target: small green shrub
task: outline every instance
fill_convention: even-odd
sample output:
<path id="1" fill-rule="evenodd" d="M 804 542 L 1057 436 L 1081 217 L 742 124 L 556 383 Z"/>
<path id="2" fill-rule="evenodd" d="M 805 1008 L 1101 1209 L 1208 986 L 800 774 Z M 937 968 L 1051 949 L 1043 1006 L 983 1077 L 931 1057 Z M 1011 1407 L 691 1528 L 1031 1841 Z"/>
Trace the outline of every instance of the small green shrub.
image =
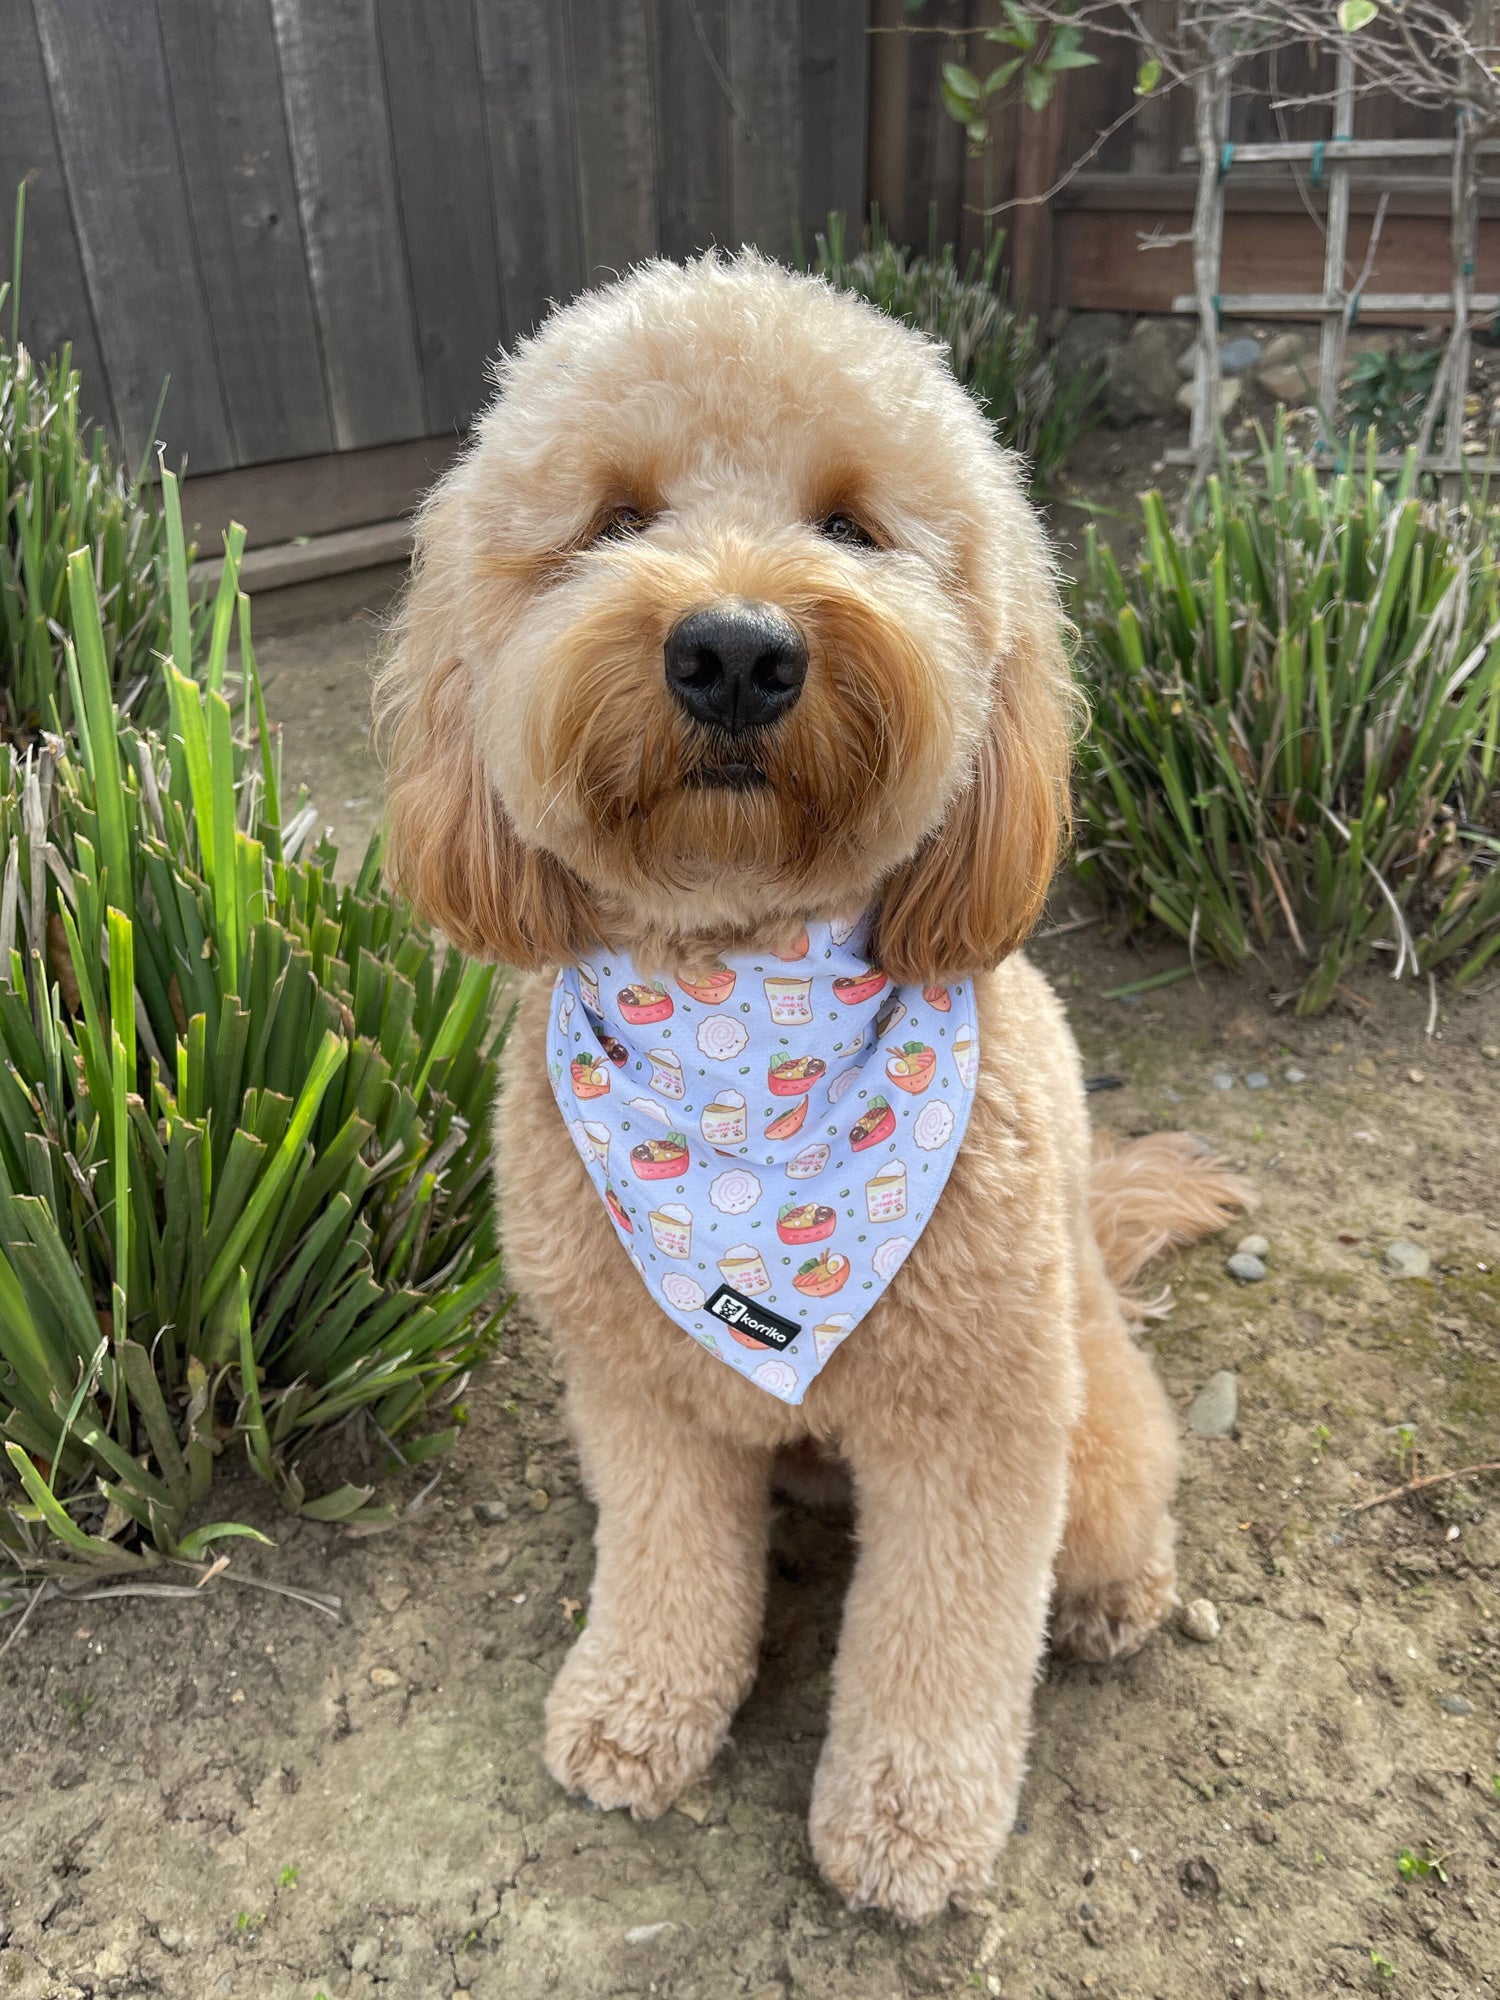
<path id="1" fill-rule="evenodd" d="M 1009 302 L 1000 261 L 1005 237 L 997 233 L 983 257 L 975 253 L 960 273 L 952 245 L 927 258 L 893 244 L 878 222 L 872 223 L 857 253 L 848 252 L 842 216 L 832 215 L 827 234 L 818 236 L 815 269 L 838 287 L 856 292 L 891 316 L 932 335 L 946 347 L 957 380 L 976 398 L 995 428 L 999 440 L 1026 458 L 1035 488 L 1044 488 L 1053 480 L 1078 442 L 1100 419 L 1104 369 L 1061 374 L 1054 354 L 1043 349 L 1035 319 L 1021 315 Z"/>
<path id="2" fill-rule="evenodd" d="M 1463 986 L 1500 950 L 1500 590 L 1494 517 L 1451 513 L 1417 499 L 1414 463 L 1391 486 L 1376 477 L 1373 437 L 1363 467 L 1320 484 L 1311 467 L 1291 464 L 1280 425 L 1254 469 L 1229 466 L 1209 486 L 1187 533 L 1175 537 L 1159 494 L 1144 499 L 1144 550 L 1125 571 L 1093 536 L 1076 602 L 1081 676 L 1093 708 L 1079 771 L 1080 872 L 1139 919 L 1154 917 L 1199 952 L 1231 966 L 1280 931 L 1311 961 L 1298 1008 L 1321 1010 L 1347 967 L 1379 942 L 1393 949 L 1397 972 L 1451 965 Z"/>
<path id="3" fill-rule="evenodd" d="M 309 805 L 283 820 L 278 776 L 254 665 L 235 534 L 196 681 L 175 650 L 162 667 L 172 713 L 165 735 L 136 730 L 114 704 L 90 555 L 67 561 L 73 641 L 63 647 L 78 740 L 0 746 L 0 1479 L 0 1546 L 24 1569 L 59 1557 L 105 1564 L 199 1555 L 226 1524 L 190 1525 L 222 1450 L 238 1444 L 289 1505 L 323 1520 L 369 1516 L 370 1487 L 348 1486 L 309 1501 L 295 1460 L 310 1433 L 359 1412 L 390 1443 L 481 1350 L 502 1303 L 490 1197 L 487 1116 L 494 1088 L 494 971 L 439 949 L 381 882 L 374 844 L 354 885 L 339 889 Z M 166 475 L 173 630 L 183 630 L 188 600 L 174 480 Z M 238 711 L 225 694 L 230 626 L 237 614 L 246 685 Z M 443 1447 L 451 1430 L 397 1448 L 409 1464 Z"/>
<path id="4" fill-rule="evenodd" d="M 1391 349 L 1363 354 L 1354 361 L 1344 389 L 1344 417 L 1349 430 L 1359 438 L 1373 428 L 1383 450 L 1401 450 L 1416 441 L 1441 361 L 1440 345 L 1412 350 Z"/>
<path id="5" fill-rule="evenodd" d="M 166 522 L 144 495 L 141 472 L 132 478 L 118 465 L 101 429 L 86 437 L 81 427 L 80 380 L 66 346 L 58 358 L 38 363 L 17 340 L 24 200 L 17 198 L 15 281 L 0 287 L 0 307 L 11 296 L 10 340 L 0 337 L 0 737 L 71 727 L 70 695 L 64 664 L 64 641 L 72 628 L 67 563 L 76 549 L 90 552 L 106 660 L 119 708 L 142 726 L 164 722 L 169 701 L 158 663 L 171 645 Z"/>

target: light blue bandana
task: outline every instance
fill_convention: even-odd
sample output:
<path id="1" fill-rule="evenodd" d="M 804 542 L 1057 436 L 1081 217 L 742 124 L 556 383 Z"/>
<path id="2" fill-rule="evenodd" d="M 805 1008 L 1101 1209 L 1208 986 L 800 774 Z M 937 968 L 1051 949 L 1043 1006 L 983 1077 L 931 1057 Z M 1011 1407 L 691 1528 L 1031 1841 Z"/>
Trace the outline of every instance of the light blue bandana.
<path id="1" fill-rule="evenodd" d="M 895 988 L 862 952 L 869 924 L 861 919 L 814 926 L 787 957 L 743 958 L 689 981 L 642 980 L 627 958 L 603 957 L 560 972 L 552 996 L 549 1066 L 554 1093 L 594 1184 L 651 1296 L 692 1338 L 768 1392 L 794 1405 L 845 1337 L 873 1307 L 935 1209 L 965 1131 L 977 1075 L 978 1041 L 972 986 Z"/>

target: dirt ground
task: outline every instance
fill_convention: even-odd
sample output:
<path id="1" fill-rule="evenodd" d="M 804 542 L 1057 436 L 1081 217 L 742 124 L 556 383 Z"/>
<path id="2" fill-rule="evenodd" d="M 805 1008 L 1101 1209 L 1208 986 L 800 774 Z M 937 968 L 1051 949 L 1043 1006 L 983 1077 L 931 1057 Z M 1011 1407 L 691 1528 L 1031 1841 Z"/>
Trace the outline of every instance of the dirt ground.
<path id="1" fill-rule="evenodd" d="M 364 1538 L 283 1516 L 247 1474 L 216 1490 L 215 1513 L 257 1521 L 278 1546 L 234 1549 L 232 1571 L 338 1594 L 340 1620 L 226 1579 L 195 1604 L 139 1598 L 45 1605 L 0 1666 L 0 1997 L 104 2000 L 539 2000 L 545 1995 L 725 2000 L 914 2000 L 975 1990 L 1011 2000 L 1300 2000 L 1347 1992 L 1464 2000 L 1500 1991 L 1500 1483 L 1480 1477 L 1351 1513 L 1410 1474 L 1500 1457 L 1500 981 L 1470 999 L 1440 989 L 1436 1033 L 1427 1036 L 1428 993 L 1366 970 L 1348 1007 L 1309 1025 L 1273 1003 L 1291 981 L 1283 961 L 1112 1000 L 1104 995 L 1179 962 L 1175 948 L 1138 951 L 1088 924 L 1040 940 L 1034 954 L 1068 998 L 1089 1074 L 1123 1082 L 1092 1101 L 1120 1129 L 1189 1125 L 1241 1162 L 1261 1191 L 1268 1277 L 1240 1286 L 1224 1269 L 1239 1230 L 1169 1263 L 1175 1307 L 1145 1335 L 1183 1409 L 1216 1370 L 1235 1374 L 1239 1417 L 1231 1436 L 1185 1436 L 1179 1557 L 1183 1598 L 1213 1601 L 1222 1636 L 1199 1644 L 1174 1623 L 1119 1667 L 1049 1666 L 1038 1691 L 1032 1774 L 989 1901 L 916 1932 L 844 1910 L 810 1869 L 804 1826 L 850 1557 L 849 1521 L 785 1505 L 779 1519 L 761 1675 L 710 1778 L 651 1826 L 597 1813 L 558 1794 L 539 1761 L 541 1702 L 588 1597 L 591 1526 L 545 1346 L 517 1314 L 465 1395 L 468 1422 L 434 1492 L 393 1530 Z M 359 617 L 262 644 L 272 704 L 351 855 L 373 818 L 376 790 L 359 731 L 371 622 Z M 1430 1253 L 1429 1277 L 1395 1279 L 1381 1261 L 1396 1238 Z M 1050 922 L 1087 913 L 1065 886 Z M 392 1482 L 396 1498 L 418 1495 L 427 1470 Z"/>

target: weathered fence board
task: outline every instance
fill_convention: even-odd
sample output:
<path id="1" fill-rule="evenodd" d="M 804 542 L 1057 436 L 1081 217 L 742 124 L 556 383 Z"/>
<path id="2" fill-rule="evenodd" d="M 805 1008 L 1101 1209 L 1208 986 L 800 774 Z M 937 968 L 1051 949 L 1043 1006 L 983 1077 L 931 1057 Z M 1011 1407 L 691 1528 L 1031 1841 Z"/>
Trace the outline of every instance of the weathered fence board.
<path id="1" fill-rule="evenodd" d="M 655 254 L 658 246 L 656 201 L 655 112 L 647 0 L 568 0 L 579 171 L 579 208 L 585 281 L 592 282 Z"/>
<path id="2" fill-rule="evenodd" d="M 660 244 L 664 255 L 681 259 L 716 244 L 728 245 L 733 239 L 730 174 L 727 0 L 656 0 Z"/>
<path id="3" fill-rule="evenodd" d="M 735 241 L 756 243 L 771 255 L 787 258 L 794 253 L 801 217 L 802 120 L 798 0 L 729 0 L 729 76 L 732 92 L 732 222 Z"/>
<path id="4" fill-rule="evenodd" d="M 471 0 L 377 0 L 401 208 L 423 376 L 427 429 L 434 434 L 465 424 L 487 397 L 486 365 L 502 343 L 503 319 L 492 210 L 483 100 Z"/>
<path id="5" fill-rule="evenodd" d="M 303 250 L 269 0 L 157 0 L 180 155 L 236 458 L 243 463 L 327 452 L 333 443 L 317 330 Z"/>
<path id="6" fill-rule="evenodd" d="M 0 173 L 32 176 L 31 276 L 22 305 L 26 334 L 47 351 L 72 338 L 94 407 L 135 445 L 143 441 L 165 371 L 174 377 L 162 431 L 198 471 L 373 447 L 463 427 L 487 395 L 486 364 L 498 345 L 530 330 L 550 304 L 642 258 L 751 241 L 782 257 L 806 249 L 835 207 L 857 224 L 866 200 L 870 0 L 254 0 L 0 0 Z M 958 214 L 963 155 L 952 134 L 952 208 Z M 925 70 L 919 87 L 931 121 L 936 75 Z M 951 0 L 964 12 L 993 0 Z"/>
<path id="7" fill-rule="evenodd" d="M 340 447 L 362 446 L 418 435 L 426 424 L 373 0 L 271 0 L 309 271 L 323 342 L 334 434 Z"/>
<path id="8" fill-rule="evenodd" d="M 474 0 L 488 135 L 497 244 L 510 338 L 533 328 L 552 299 L 566 299 L 581 288 L 583 276 L 565 8 L 560 5 L 537 7 L 532 0 Z"/>
<path id="9" fill-rule="evenodd" d="M 22 327 L 36 354 L 46 357 L 71 341 L 76 365 L 81 372 L 84 413 L 113 430 L 115 418 L 100 354 L 53 124 L 41 47 L 30 0 L 0 0 L 0 45 L 6 53 L 0 68 L 0 282 L 10 279 L 14 262 L 13 224 L 15 188 L 24 179 L 27 183 L 25 235 L 27 249 L 22 287 Z M 11 302 L 7 301 L 4 322 L 8 338 Z"/>
<path id="10" fill-rule="evenodd" d="M 176 147 L 155 8 L 116 5 L 114 0 L 35 0 L 52 108 L 85 270 L 124 449 L 133 458 L 143 453 L 165 375 L 171 378 L 164 425 L 174 456 L 185 451 L 203 470 L 225 465 L 233 454 L 208 311 L 204 299 Z M 40 260 L 51 248 L 37 241 L 32 252 Z"/>
<path id="11" fill-rule="evenodd" d="M 868 93 L 867 0 L 803 0 L 801 15 L 801 223 L 809 256 L 816 231 L 824 229 L 832 209 L 857 217 L 863 214 Z"/>

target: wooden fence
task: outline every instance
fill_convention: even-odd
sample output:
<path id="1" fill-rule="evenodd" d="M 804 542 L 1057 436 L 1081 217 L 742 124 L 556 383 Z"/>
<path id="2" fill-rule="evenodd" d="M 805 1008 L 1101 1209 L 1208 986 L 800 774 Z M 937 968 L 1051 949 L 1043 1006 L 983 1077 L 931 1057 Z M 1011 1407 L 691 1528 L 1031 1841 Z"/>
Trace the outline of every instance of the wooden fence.
<path id="1" fill-rule="evenodd" d="M 298 460 L 303 472 L 258 503 L 279 526 L 295 517 L 315 461 L 338 464 L 337 497 L 304 521 L 315 532 L 403 511 L 436 462 L 418 442 L 454 438 L 484 397 L 486 364 L 501 344 L 532 326 L 545 304 L 643 256 L 751 240 L 786 256 L 837 208 L 857 218 L 873 199 L 900 240 L 979 243 L 982 167 L 940 101 L 941 64 L 959 58 L 984 71 L 1005 52 L 981 40 L 998 0 L 642 0 L 0 0 L 0 217 L 19 178 L 29 178 L 23 334 L 42 353 L 72 339 L 90 407 L 137 454 L 149 436 L 164 375 L 172 378 L 161 432 L 199 475 Z M 1185 95 L 1142 104 L 1133 98 L 1135 52 L 1113 42 L 1098 66 L 1073 73 L 1041 115 L 1011 108 L 997 117 L 991 174 L 1016 290 L 1031 302 L 1162 312 L 1186 285 L 1192 174 L 1181 162 L 1191 113 Z M 1227 192 L 1225 288 L 1263 291 L 1321 267 L 1316 190 L 1236 170 Z M 1446 191 L 1430 179 L 1395 182 L 1380 258 L 1402 290 L 1446 284 Z M 1326 133 L 1326 114 L 1273 111 L 1309 78 L 1289 64 L 1235 102 L 1236 138 Z M 1395 103 L 1361 107 L 1364 136 L 1421 136 L 1443 129 L 1436 116 Z M 1479 247 L 1484 288 L 1500 286 L 1500 218 L 1486 214 Z M 1360 256 L 1374 189 L 1355 187 L 1351 256 Z M 1088 168 L 1052 203 L 1036 199 L 1092 148 Z"/>
<path id="2" fill-rule="evenodd" d="M 784 255 L 831 210 L 864 207 L 868 0 L 0 0 L 0 192 L 29 178 L 22 329 L 38 352 L 72 340 L 89 407 L 136 454 L 148 439 L 164 376 L 171 376 L 162 433 L 198 472 L 452 433 L 484 398 L 486 365 L 501 343 L 532 326 L 546 303 L 640 257 L 749 240 Z"/>

